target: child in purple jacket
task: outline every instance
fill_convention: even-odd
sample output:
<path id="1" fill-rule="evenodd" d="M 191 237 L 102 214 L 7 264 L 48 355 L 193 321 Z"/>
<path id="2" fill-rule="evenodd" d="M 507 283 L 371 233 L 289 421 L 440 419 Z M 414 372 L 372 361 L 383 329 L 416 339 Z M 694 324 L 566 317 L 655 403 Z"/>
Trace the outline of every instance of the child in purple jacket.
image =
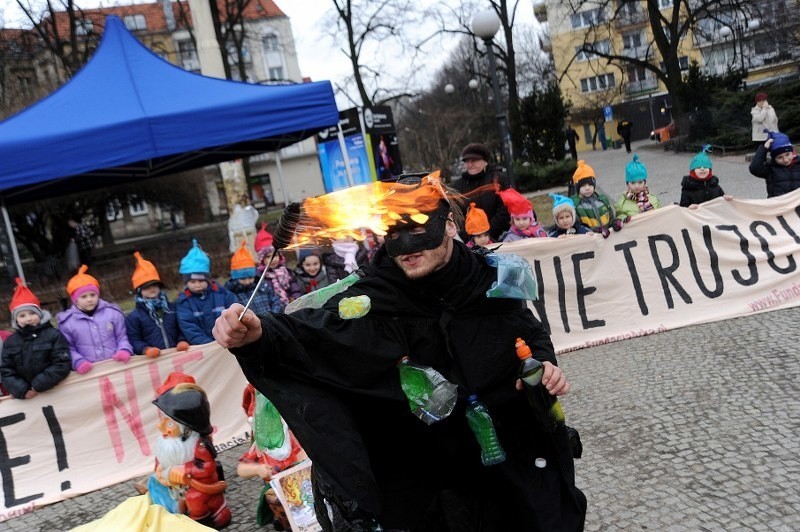
<path id="1" fill-rule="evenodd" d="M 71 308 L 58 314 L 59 329 L 69 343 L 73 369 L 82 375 L 91 370 L 94 363 L 112 358 L 118 362 L 127 363 L 133 350 L 126 333 L 125 316 L 119 307 L 99 298 L 100 290 L 98 281 L 86 273 L 88 267 L 82 264 L 77 275 L 70 279 L 66 288 L 74 305 Z"/>

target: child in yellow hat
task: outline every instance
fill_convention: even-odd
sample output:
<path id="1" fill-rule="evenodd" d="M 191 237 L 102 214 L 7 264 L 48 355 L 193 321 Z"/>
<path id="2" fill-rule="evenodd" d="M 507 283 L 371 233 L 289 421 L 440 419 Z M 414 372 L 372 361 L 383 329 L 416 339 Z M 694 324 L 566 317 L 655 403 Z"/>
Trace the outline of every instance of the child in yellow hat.
<path id="1" fill-rule="evenodd" d="M 622 227 L 622 220 L 614 220 L 615 214 L 610 200 L 607 195 L 598 190 L 596 180 L 595 170 L 583 160 L 578 160 L 577 168 L 572 178 L 577 194 L 571 198 L 580 222 L 594 232 L 602 234 L 605 239 L 610 235 L 610 227 L 619 232 Z"/>
<path id="2" fill-rule="evenodd" d="M 133 351 L 127 336 L 124 314 L 118 306 L 100 298 L 100 289 L 98 280 L 86 273 L 89 267 L 82 264 L 77 274 L 68 281 L 66 289 L 73 303 L 72 307 L 58 314 L 59 329 L 69 343 L 73 369 L 82 375 L 90 371 L 95 363 L 109 359 L 124 363 L 128 362 Z"/>
<path id="3" fill-rule="evenodd" d="M 133 254 L 137 262 L 132 278 L 132 284 L 135 294 L 136 307 L 126 318 L 126 328 L 129 339 L 134 349 L 134 353 L 154 358 L 160 355 L 161 350 L 176 347 L 180 351 L 186 351 L 189 346 L 179 329 L 175 304 L 169 301 L 158 272 L 153 263 L 143 258 L 138 251 Z"/>

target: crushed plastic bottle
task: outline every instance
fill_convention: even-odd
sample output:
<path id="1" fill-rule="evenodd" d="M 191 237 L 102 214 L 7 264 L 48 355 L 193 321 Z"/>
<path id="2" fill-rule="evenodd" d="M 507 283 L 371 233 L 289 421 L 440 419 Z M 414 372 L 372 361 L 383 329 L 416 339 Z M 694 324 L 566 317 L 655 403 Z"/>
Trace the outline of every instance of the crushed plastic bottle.
<path id="1" fill-rule="evenodd" d="M 406 396 L 412 413 L 428 425 L 442 420 L 450 415 L 457 400 L 457 386 L 446 379 L 437 371 L 430 367 L 414 363 L 406 355 L 397 364 L 402 389 Z"/>
<path id="2" fill-rule="evenodd" d="M 275 449 L 280 447 L 284 444 L 285 434 L 281 417 L 275 406 L 260 392 L 256 391 L 256 403 L 254 413 L 254 419 L 253 428 L 255 443 L 258 449 L 262 450 Z"/>
<path id="3" fill-rule="evenodd" d="M 506 455 L 497 437 L 491 416 L 485 405 L 479 401 L 476 395 L 471 395 L 468 399 L 468 403 L 466 411 L 466 415 L 468 423 L 476 438 L 481 448 L 481 458 L 483 465 L 488 466 L 495 465 L 501 463 L 506 460 Z"/>
<path id="4" fill-rule="evenodd" d="M 497 279 L 486 292 L 487 297 L 506 298 L 528 300 L 538 300 L 538 293 L 536 281 L 530 264 L 523 258 L 514 254 L 507 254 L 489 253 L 484 257 L 488 265 L 498 268 Z"/>
<path id="5" fill-rule="evenodd" d="M 323 307 L 326 302 L 334 296 L 344 291 L 360 279 L 361 277 L 356 271 L 335 283 L 306 294 L 291 302 L 287 306 L 285 310 L 285 314 L 290 314 L 299 310 L 308 308 L 313 309 L 318 309 Z"/>
<path id="6" fill-rule="evenodd" d="M 533 358 L 531 351 L 524 340 L 517 338 L 516 345 L 516 353 L 521 362 L 519 377 L 523 383 L 527 398 L 533 409 L 539 425 L 545 432 L 553 432 L 558 425 L 564 425 L 565 417 L 560 403 L 555 396 L 551 395 L 542 382 L 544 366 L 541 362 Z"/>

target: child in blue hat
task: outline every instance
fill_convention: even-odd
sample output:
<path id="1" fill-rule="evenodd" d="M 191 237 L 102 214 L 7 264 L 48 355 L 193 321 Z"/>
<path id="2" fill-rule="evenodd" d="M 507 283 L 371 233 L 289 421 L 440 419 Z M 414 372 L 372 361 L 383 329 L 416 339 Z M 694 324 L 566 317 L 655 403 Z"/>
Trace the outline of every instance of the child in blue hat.
<path id="1" fill-rule="evenodd" d="M 623 193 L 615 205 L 616 219 L 626 223 L 633 216 L 660 207 L 660 203 L 657 197 L 648 190 L 647 183 L 647 169 L 640 160 L 638 155 L 634 154 L 633 158 L 626 166 L 626 181 L 627 191 Z"/>
<path id="2" fill-rule="evenodd" d="M 797 154 L 788 136 L 778 131 L 771 131 L 764 129 L 768 136 L 767 140 L 764 144 L 759 146 L 749 168 L 752 175 L 766 180 L 767 197 L 778 196 L 800 188 L 800 166 Z M 772 159 L 767 163 L 766 154 L 768 150 Z"/>
<path id="3" fill-rule="evenodd" d="M 559 238 L 579 234 L 588 234 L 593 232 L 590 229 L 581 223 L 577 216 L 573 201 L 568 197 L 558 194 L 550 194 L 554 202 L 552 210 L 554 225 L 548 232 L 548 237 Z"/>
<path id="4" fill-rule="evenodd" d="M 708 155 L 710 152 L 710 145 L 706 145 L 690 162 L 690 172 L 688 176 L 684 176 L 681 183 L 682 191 L 680 201 L 680 206 L 692 209 L 696 209 L 700 204 L 718 197 L 724 197 L 731 200 L 731 196 L 726 195 L 719 183 L 718 177 L 713 174 L 713 165 Z"/>
<path id="5" fill-rule="evenodd" d="M 218 285 L 211 277 L 210 257 L 202 250 L 197 242 L 193 238 L 192 247 L 180 263 L 179 272 L 184 277 L 185 287 L 184 292 L 180 294 L 176 304 L 179 327 L 187 341 L 192 345 L 202 345 L 213 341 L 212 330 L 217 317 L 227 308 L 237 301 L 235 295 Z"/>

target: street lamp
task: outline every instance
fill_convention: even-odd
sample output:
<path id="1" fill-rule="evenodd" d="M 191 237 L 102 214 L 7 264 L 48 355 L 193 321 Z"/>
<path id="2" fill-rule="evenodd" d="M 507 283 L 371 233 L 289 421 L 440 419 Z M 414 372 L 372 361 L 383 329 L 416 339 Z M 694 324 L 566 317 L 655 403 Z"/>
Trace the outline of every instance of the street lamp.
<path id="1" fill-rule="evenodd" d="M 754 31 L 760 27 L 760 21 L 756 19 L 749 20 L 746 25 L 741 22 L 737 19 L 732 23 L 734 27 L 728 26 L 723 26 L 720 30 L 720 36 L 727 40 L 733 34 L 736 41 L 738 40 L 740 64 L 743 77 L 746 77 L 746 73 L 744 59 L 744 42 L 743 44 L 745 30 Z M 736 53 L 735 48 L 737 43 L 734 41 L 734 53 Z"/>
<path id="2" fill-rule="evenodd" d="M 493 88 L 496 116 L 499 131 L 503 144 L 504 157 L 510 186 L 513 188 L 514 182 L 512 167 L 511 139 L 506 120 L 506 114 L 502 108 L 497 73 L 496 63 L 492 45 L 492 39 L 499 29 L 501 21 L 492 9 L 476 13 L 472 20 L 472 30 L 475 35 L 483 40 L 488 52 L 490 72 Z"/>

